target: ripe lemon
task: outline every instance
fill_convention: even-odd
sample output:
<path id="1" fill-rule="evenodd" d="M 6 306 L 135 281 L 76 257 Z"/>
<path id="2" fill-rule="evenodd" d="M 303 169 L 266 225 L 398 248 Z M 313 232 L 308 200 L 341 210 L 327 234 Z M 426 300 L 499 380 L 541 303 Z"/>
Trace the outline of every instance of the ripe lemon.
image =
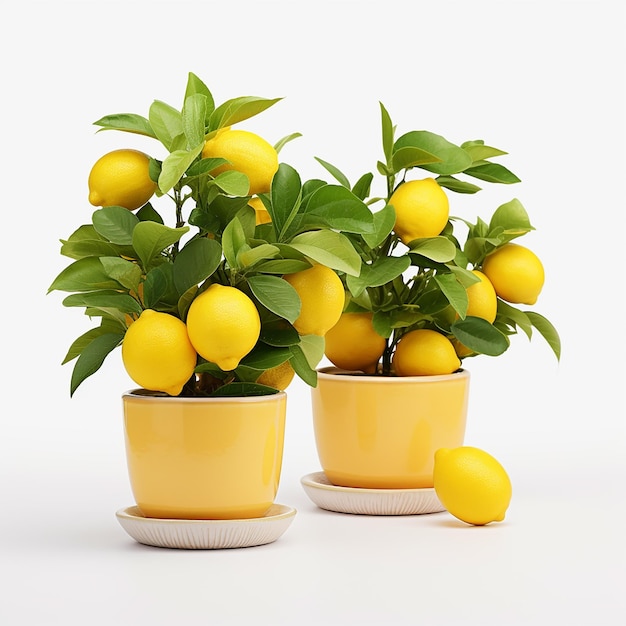
<path id="1" fill-rule="evenodd" d="M 289 361 L 285 361 L 285 362 L 277 366 L 267 370 L 257 379 L 257 383 L 269 386 L 282 391 L 286 389 L 292 381 L 295 375 L 294 369 Z"/>
<path id="2" fill-rule="evenodd" d="M 267 223 L 271 223 L 271 217 L 260 198 L 257 196 L 250 199 L 248 203 L 255 211 L 256 225 Z"/>
<path id="3" fill-rule="evenodd" d="M 491 282 L 484 273 L 478 270 L 472 270 L 472 273 L 478 277 L 480 281 L 469 286 L 466 290 L 468 298 L 468 307 L 465 315 L 479 317 L 484 319 L 491 323 L 495 320 L 497 311 L 497 297 L 496 292 Z"/>
<path id="4" fill-rule="evenodd" d="M 197 361 L 197 355 L 188 337 L 186 326 L 180 319 L 168 314 L 148 309 L 143 311 L 137 320 L 133 322 L 127 330 L 122 345 L 122 359 L 126 370 L 135 383 L 146 389 L 165 392 L 173 396 L 179 395 L 184 385 L 191 377 Z"/>
<path id="5" fill-rule="evenodd" d="M 437 182 L 432 178 L 403 182 L 394 192 L 388 202 L 394 207 L 396 215 L 394 230 L 404 243 L 408 245 L 413 239 L 432 237 L 439 235 L 446 225 L 449 217 L 449 203 L 447 195 Z"/>
<path id="6" fill-rule="evenodd" d="M 511 303 L 535 304 L 544 284 L 545 277 L 543 265 L 538 257 L 529 249 L 518 244 L 507 243 L 487 256 L 483 262 L 482 270 L 492 283 L 498 296 Z"/>
<path id="7" fill-rule="evenodd" d="M 90 172 L 88 180 L 89 194 L 89 202 L 95 206 L 122 206 L 132 211 L 141 207 L 151 198 L 155 191 L 157 186 L 149 177 L 149 157 L 142 152 L 130 149 L 121 149 L 107 153 L 97 160 Z"/>
<path id="8" fill-rule="evenodd" d="M 294 287 L 301 300 L 301 309 L 299 317 L 295 320 L 294 325 L 299 334 L 304 335 L 313 334 L 323 336 L 337 323 L 342 313 L 345 302 L 345 291 L 341 280 L 333 270 L 321 264 L 317 264 L 308 269 L 284 276 L 285 280 Z"/>
<path id="9" fill-rule="evenodd" d="M 249 194 L 252 195 L 269 192 L 272 179 L 278 168 L 278 155 L 275 149 L 265 140 L 257 134 L 243 130 L 226 129 L 207 140 L 202 152 L 202 158 L 217 157 L 227 159 L 230 163 L 222 165 L 211 172 L 212 176 L 226 171 L 234 170 L 244 173 L 250 181 Z"/>
<path id="10" fill-rule="evenodd" d="M 434 330 L 426 329 L 417 329 L 409 332 L 401 337 L 396 347 L 392 363 L 397 375 L 404 376 L 439 375 L 452 373 L 460 367 L 460 361 L 450 340 L 442 334 Z"/>
<path id="11" fill-rule="evenodd" d="M 325 355 L 336 367 L 347 370 L 357 370 L 373 374 L 386 346 L 386 340 L 375 331 L 372 322 L 373 314 L 366 312 L 361 313 L 343 313 L 339 320 L 325 335 Z"/>
<path id="12" fill-rule="evenodd" d="M 193 300 L 187 315 L 187 329 L 190 340 L 196 351 L 205 359 L 216 364 L 224 371 L 231 371 L 237 367 L 241 359 L 251 351 L 259 337 L 261 324 L 258 311 L 252 300 L 244 293 L 235 287 L 213 284 Z"/>
<path id="13" fill-rule="evenodd" d="M 510 479 L 502 466 L 493 456 L 475 447 L 462 446 L 454 449 L 441 448 L 435 452 L 433 480 L 436 493 L 442 504 L 452 515 L 469 524 L 484 525 L 494 521 L 502 521 L 511 500 L 512 490 Z"/>

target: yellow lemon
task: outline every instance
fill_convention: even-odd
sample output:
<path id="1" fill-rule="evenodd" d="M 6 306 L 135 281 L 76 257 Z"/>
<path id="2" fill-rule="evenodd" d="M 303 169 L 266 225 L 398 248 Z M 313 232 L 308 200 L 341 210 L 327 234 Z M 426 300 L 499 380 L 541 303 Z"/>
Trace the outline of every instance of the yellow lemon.
<path id="1" fill-rule="evenodd" d="M 373 314 L 368 312 L 354 313 L 343 313 L 338 322 L 325 334 L 325 355 L 336 367 L 347 370 L 358 370 L 368 373 L 374 373 L 380 358 L 386 346 L 386 340 L 375 331 L 372 322 Z"/>
<path id="2" fill-rule="evenodd" d="M 260 198 L 257 196 L 250 199 L 248 203 L 255 211 L 256 225 L 267 223 L 271 223 L 271 217 Z"/>
<path id="3" fill-rule="evenodd" d="M 434 237 L 440 234 L 446 225 L 449 217 L 449 203 L 447 195 L 437 182 L 432 177 L 420 180 L 408 181 L 399 185 L 390 198 L 389 203 L 394 207 L 396 216 L 394 230 L 404 243 L 408 245 L 413 239 Z"/>
<path id="4" fill-rule="evenodd" d="M 226 171 L 234 170 L 244 173 L 250 181 L 249 194 L 252 195 L 269 192 L 271 183 L 274 175 L 278 169 L 278 155 L 275 149 L 265 139 L 254 133 L 243 130 L 226 129 L 206 141 L 202 154 L 202 158 L 219 157 L 226 159 L 230 162 L 220 166 L 211 172 L 212 176 Z"/>
<path id="5" fill-rule="evenodd" d="M 299 334 L 304 335 L 313 334 L 323 336 L 337 323 L 342 313 L 345 302 L 345 291 L 341 280 L 333 270 L 323 265 L 317 264 L 308 269 L 284 276 L 285 280 L 294 287 L 301 300 L 301 309 L 299 317 L 295 320 L 294 325 Z"/>
<path id="6" fill-rule="evenodd" d="M 143 311 L 137 320 L 133 322 L 127 330 L 122 345 L 122 356 L 124 367 L 135 383 L 148 390 L 161 391 L 173 396 L 179 395 L 184 385 L 192 376 L 197 360 L 197 355 L 188 337 L 186 326 L 181 320 L 169 314 L 148 309 Z"/>
<path id="7" fill-rule="evenodd" d="M 255 382 L 283 391 L 289 386 L 295 376 L 295 372 L 290 362 L 286 361 L 278 366 L 266 370 Z"/>
<path id="8" fill-rule="evenodd" d="M 480 279 L 480 282 L 474 283 L 467 288 L 466 291 L 468 298 L 468 307 L 466 313 L 467 316 L 473 316 L 482 318 L 491 323 L 495 320 L 497 311 L 497 297 L 496 292 L 491 282 L 484 273 L 478 270 L 472 270 L 472 273 Z"/>
<path id="9" fill-rule="evenodd" d="M 258 311 L 252 300 L 244 293 L 235 287 L 213 284 L 193 300 L 187 315 L 187 328 L 190 340 L 196 351 L 205 359 L 216 364 L 224 371 L 231 371 L 239 365 L 240 360 L 252 350 L 259 337 L 261 325 Z"/>
<path id="10" fill-rule="evenodd" d="M 142 152 L 130 149 L 121 149 L 107 153 L 97 160 L 90 172 L 88 180 L 89 194 L 89 202 L 95 206 L 122 206 L 132 211 L 139 208 L 148 202 L 158 186 L 149 178 L 149 157 Z"/>
<path id="11" fill-rule="evenodd" d="M 478 448 L 467 446 L 452 449 L 441 448 L 435 452 L 433 480 L 436 493 L 442 504 L 452 515 L 469 524 L 484 525 L 494 521 L 503 521 L 513 493 L 510 479 L 503 467 L 493 456 Z"/>
<path id="12" fill-rule="evenodd" d="M 439 375 L 452 373 L 460 367 L 460 361 L 450 340 L 440 332 L 428 329 L 417 329 L 409 332 L 402 336 L 396 347 L 392 362 L 396 375 L 403 376 Z"/>
<path id="13" fill-rule="evenodd" d="M 498 296 L 511 303 L 535 304 L 543 286 L 545 278 L 544 269 L 540 259 L 529 249 L 518 244 L 507 243 L 488 255 L 483 262 L 482 270 L 491 282 Z"/>

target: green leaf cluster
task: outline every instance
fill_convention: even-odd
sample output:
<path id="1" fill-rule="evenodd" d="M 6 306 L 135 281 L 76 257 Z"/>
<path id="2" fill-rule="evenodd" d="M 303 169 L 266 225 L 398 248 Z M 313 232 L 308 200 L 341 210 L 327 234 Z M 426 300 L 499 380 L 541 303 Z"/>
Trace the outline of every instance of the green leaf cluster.
<path id="1" fill-rule="evenodd" d="M 70 393 L 99 369 L 107 356 L 123 342 L 126 331 L 146 308 L 166 313 L 185 321 L 192 300 L 214 283 L 236 287 L 248 295 L 256 305 L 262 322 L 259 342 L 234 371 L 226 372 L 199 357 L 195 374 L 182 392 L 187 395 L 245 395 L 276 392 L 256 382 L 264 371 L 289 361 L 298 375 L 309 385 L 316 385 L 316 367 L 324 352 L 323 337 L 300 336 L 293 325 L 301 310 L 300 296 L 282 276 L 307 269 L 314 263 L 323 263 L 343 276 L 357 277 L 362 263 L 350 237 L 372 235 L 375 221 L 360 192 L 319 180 L 302 181 L 295 168 L 281 162 L 268 193 L 260 197 L 271 217 L 271 223 L 257 225 L 246 174 L 235 171 L 211 174 L 225 159 L 201 157 L 205 141 L 219 130 L 247 120 L 279 102 L 281 98 L 236 97 L 217 105 L 209 87 L 190 72 L 180 109 L 155 99 L 146 116 L 135 114 L 109 114 L 94 122 L 100 131 L 111 130 L 151 137 L 167 155 L 162 159 L 151 158 L 150 175 L 158 184 L 157 198 L 134 212 L 113 205 L 94 210 L 89 223 L 83 224 L 61 243 L 60 254 L 72 260 L 51 283 L 49 290 L 67 292 L 63 306 L 83 308 L 86 315 L 97 320 L 97 325 L 73 341 L 63 362 L 74 362 Z M 292 132 L 276 143 L 277 151 L 300 134 Z M 166 215 L 156 201 L 170 202 L 170 213 Z"/>

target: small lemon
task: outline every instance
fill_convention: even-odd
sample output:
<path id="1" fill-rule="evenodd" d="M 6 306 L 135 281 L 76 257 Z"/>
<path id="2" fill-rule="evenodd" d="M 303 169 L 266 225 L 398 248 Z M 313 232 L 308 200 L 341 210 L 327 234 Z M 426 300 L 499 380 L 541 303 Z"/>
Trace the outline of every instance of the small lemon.
<path id="1" fill-rule="evenodd" d="M 439 235 L 446 225 L 449 217 L 449 203 L 447 195 L 438 183 L 432 178 L 408 181 L 399 185 L 390 198 L 389 203 L 394 207 L 396 218 L 394 229 L 403 242 L 408 245 L 413 239 L 433 237 Z"/>
<path id="2" fill-rule="evenodd" d="M 244 173 L 250 181 L 249 194 L 252 195 L 269 192 L 273 177 L 278 169 L 278 154 L 271 144 L 257 134 L 243 130 L 224 129 L 213 137 L 207 140 L 202 152 L 202 158 L 220 157 L 230 161 L 213 170 L 210 174 L 215 175 L 226 171 L 234 170 Z"/>
<path id="3" fill-rule="evenodd" d="M 452 449 L 441 448 L 435 452 L 433 480 L 435 491 L 442 504 L 452 515 L 469 524 L 484 525 L 494 521 L 502 521 L 509 506 L 512 494 L 512 488 L 510 480 L 502 465 L 491 455 L 480 449 L 467 445 Z"/>
<path id="4" fill-rule="evenodd" d="M 192 376 L 197 360 L 197 355 L 188 337 L 186 326 L 181 320 L 169 314 L 147 309 L 142 312 L 138 319 L 131 324 L 127 330 L 122 345 L 122 359 L 127 372 L 134 382 L 146 389 L 165 392 L 173 396 L 179 395 L 184 385 Z"/>
<path id="5" fill-rule="evenodd" d="M 301 309 L 299 317 L 295 320 L 294 325 L 299 334 L 304 335 L 313 334 L 323 336 L 337 323 L 342 313 L 345 302 L 345 292 L 342 281 L 333 270 L 321 264 L 316 264 L 310 268 L 296 273 L 285 275 L 284 279 L 295 289 L 301 299 Z"/>
<path id="6" fill-rule="evenodd" d="M 428 329 L 419 329 L 410 331 L 401 337 L 395 349 L 392 364 L 396 374 L 402 376 L 443 375 L 452 373 L 460 367 L 461 363 L 450 340 L 440 332 Z"/>
<path id="7" fill-rule="evenodd" d="M 195 298 L 189 308 L 186 321 L 189 338 L 196 351 L 205 359 L 216 364 L 224 371 L 231 371 L 239 365 L 240 360 L 252 350 L 259 337 L 261 325 L 258 311 L 253 301 L 244 293 L 235 287 L 214 284 Z"/>
<path id="8" fill-rule="evenodd" d="M 97 160 L 90 172 L 88 180 L 89 194 L 89 202 L 95 206 L 121 206 L 133 211 L 146 204 L 155 192 L 157 185 L 149 178 L 149 157 L 142 152 L 130 149 L 121 149 L 107 153 Z"/>
<path id="9" fill-rule="evenodd" d="M 286 361 L 283 363 L 267 370 L 258 378 L 256 382 L 283 391 L 289 386 L 295 376 L 295 372 L 290 362 Z"/>
<path id="10" fill-rule="evenodd" d="M 271 217 L 268 211 L 263 203 L 259 197 L 255 196 L 249 200 L 248 204 L 255 210 L 256 225 L 267 223 L 271 223 Z"/>
<path id="11" fill-rule="evenodd" d="M 484 273 L 477 270 L 472 270 L 472 273 L 480 279 L 480 282 L 474 283 L 467 288 L 466 291 L 468 298 L 468 307 L 466 313 L 467 316 L 473 316 L 482 318 L 491 323 L 495 320 L 497 312 L 497 297 L 496 292 L 490 280 Z"/>
<path id="12" fill-rule="evenodd" d="M 529 249 L 518 244 L 507 243 L 494 251 L 485 258 L 482 265 L 482 270 L 491 282 L 498 296 L 511 303 L 535 304 L 543 286 L 545 278 L 544 269 L 540 259 Z"/>
<path id="13" fill-rule="evenodd" d="M 357 370 L 373 374 L 386 346 L 386 340 L 375 331 L 372 322 L 373 314 L 368 312 L 355 312 L 353 313 L 343 313 L 338 322 L 325 334 L 325 355 L 336 367 L 347 370 Z"/>

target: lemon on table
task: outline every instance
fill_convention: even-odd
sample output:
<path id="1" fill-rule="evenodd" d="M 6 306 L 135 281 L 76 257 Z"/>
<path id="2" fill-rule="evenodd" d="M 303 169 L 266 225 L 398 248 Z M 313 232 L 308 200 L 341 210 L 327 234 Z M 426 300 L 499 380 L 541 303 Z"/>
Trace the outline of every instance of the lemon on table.
<path id="1" fill-rule="evenodd" d="M 392 361 L 393 368 L 398 376 L 442 375 L 451 373 L 457 370 L 461 364 L 451 341 L 440 332 L 429 329 L 419 329 L 410 331 L 401 337 L 396 347 Z"/>
<path id="2" fill-rule="evenodd" d="M 508 243 L 498 248 L 484 259 L 482 266 L 482 270 L 492 283 L 498 296 L 511 303 L 535 304 L 542 289 L 545 278 L 544 269 L 541 261 L 534 252 L 518 244 Z"/>
<path id="3" fill-rule="evenodd" d="M 180 319 L 168 314 L 148 309 L 143 311 L 137 320 L 133 322 L 127 330 L 122 345 L 122 358 L 125 369 L 134 382 L 146 389 L 154 391 L 161 391 L 173 396 L 179 395 L 185 383 L 191 378 L 197 362 L 197 355 L 188 337 L 186 326 Z"/>
<path id="4" fill-rule="evenodd" d="M 347 370 L 357 370 L 373 374 L 386 346 L 386 340 L 375 330 L 372 322 L 373 314 L 369 312 L 355 312 L 353 313 L 343 313 L 338 322 L 325 334 L 325 355 L 336 367 Z"/>
<path id="5" fill-rule="evenodd" d="M 492 456 L 481 449 L 469 446 L 462 446 L 454 449 L 440 448 L 435 453 L 433 478 L 435 491 L 442 504 L 452 515 L 469 524 L 478 525 L 485 525 L 495 521 L 502 521 L 509 506 L 512 494 L 512 486 L 508 475 L 501 464 Z"/>
<path id="6" fill-rule="evenodd" d="M 203 158 L 220 157 L 230 161 L 211 171 L 212 176 L 226 171 L 235 170 L 247 175 L 250 185 L 248 194 L 253 195 L 269 192 L 273 177 L 278 169 L 278 155 L 273 146 L 260 136 L 249 131 L 228 128 L 222 130 L 206 141 L 202 154 Z"/>
<path id="7" fill-rule="evenodd" d="M 438 183 L 432 178 L 416 180 L 404 182 L 397 187 L 390 198 L 389 202 L 394 208 L 396 216 L 394 231 L 407 246 L 413 239 L 434 237 L 440 234 L 448 222 L 449 214 L 449 203 L 447 195 Z"/>
<path id="8" fill-rule="evenodd" d="M 186 321 L 189 338 L 196 351 L 205 359 L 216 364 L 224 371 L 231 371 L 239 365 L 240 360 L 250 352 L 255 345 L 259 337 L 261 325 L 259 313 L 253 301 L 244 293 L 235 287 L 214 284 L 195 298 L 189 308 Z"/>
<path id="9" fill-rule="evenodd" d="M 157 185 L 149 176 L 149 156 L 137 150 L 129 149 L 120 149 L 108 153 L 99 158 L 91 169 L 88 180 L 89 194 L 89 202 L 95 206 L 121 206 L 133 211 L 146 204 L 155 192 Z"/>
<path id="10" fill-rule="evenodd" d="M 337 323 L 342 313 L 345 302 L 345 291 L 341 280 L 335 271 L 324 265 L 317 264 L 309 268 L 283 277 L 297 292 L 301 301 L 301 309 L 300 314 L 293 324 L 299 334 L 304 335 L 312 334 L 323 336 Z"/>

